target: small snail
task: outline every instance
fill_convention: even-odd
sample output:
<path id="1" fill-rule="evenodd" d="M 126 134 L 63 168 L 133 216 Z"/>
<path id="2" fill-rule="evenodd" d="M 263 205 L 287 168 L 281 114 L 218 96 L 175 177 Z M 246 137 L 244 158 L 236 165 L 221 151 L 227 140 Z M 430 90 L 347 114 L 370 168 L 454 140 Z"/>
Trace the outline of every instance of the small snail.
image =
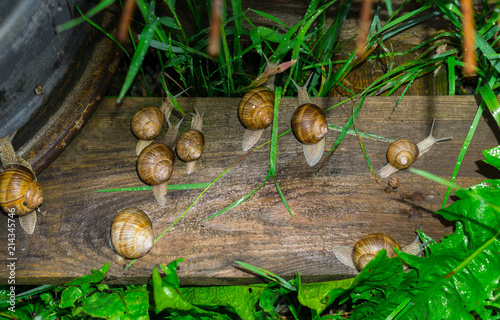
<path id="1" fill-rule="evenodd" d="M 137 155 L 157 137 L 160 133 L 166 122 L 165 114 L 159 109 L 155 107 L 144 107 L 135 113 L 131 123 L 131 127 L 134 134 L 139 140 L 136 149 L 136 153 Z"/>
<path id="2" fill-rule="evenodd" d="M 39 207 L 43 201 L 43 195 L 42 188 L 35 175 L 29 163 L 16 154 L 10 141 L 0 141 L 1 145 L 0 150 L 0 160 L 3 166 L 0 170 L 0 205 L 6 213 L 12 213 L 19 216 L 19 221 L 22 228 L 29 234 L 33 233 L 36 225 L 37 217 L 35 209 Z"/>
<path id="3" fill-rule="evenodd" d="M 294 64 L 298 60 L 293 60 L 279 64 L 279 62 L 273 63 L 267 62 L 264 72 L 255 79 L 249 87 L 255 87 L 247 92 L 242 98 L 238 107 L 238 112 L 239 118 L 246 130 L 245 130 L 242 142 L 242 149 L 245 151 L 251 148 L 260 138 L 264 129 L 272 123 L 274 114 L 274 103 L 275 97 L 274 92 L 274 81 L 275 75 L 284 71 Z"/>
<path id="4" fill-rule="evenodd" d="M 321 108 L 314 104 L 310 103 L 310 99 L 307 93 L 307 86 L 310 78 L 303 87 L 300 87 L 292 80 L 296 87 L 298 92 L 298 100 L 299 106 L 295 111 L 292 117 L 292 128 L 295 135 L 299 141 L 303 143 L 303 151 L 307 162 L 310 166 L 314 166 L 321 158 L 324 152 L 325 144 L 325 140 L 324 138 L 328 132 L 328 128 L 325 114 Z"/>
<path id="5" fill-rule="evenodd" d="M 396 255 L 394 247 L 401 251 L 400 246 L 394 238 L 382 233 L 375 233 L 367 235 L 362 238 L 352 247 L 334 247 L 333 252 L 337 259 L 343 264 L 361 271 L 368 262 L 375 257 L 375 256 L 380 250 L 385 249 L 389 258 L 394 258 Z M 412 243 L 401 250 L 412 255 L 416 255 L 423 251 L 423 246 L 420 242 L 418 235 Z"/>
<path id="6" fill-rule="evenodd" d="M 116 252 L 121 256 L 128 259 L 134 259 L 142 257 L 151 250 L 154 242 L 154 235 L 152 227 L 152 223 L 147 213 L 142 210 L 134 208 L 120 210 L 113 220 L 111 228 L 111 243 Z"/>
<path id="7" fill-rule="evenodd" d="M 136 147 L 136 154 L 139 155 L 143 149 L 152 143 L 155 138 L 159 135 L 166 122 L 167 122 L 174 107 L 172 100 L 176 98 L 189 89 L 189 88 L 174 96 L 172 99 L 164 99 L 160 108 L 152 107 L 144 107 L 135 113 L 131 123 L 131 128 L 134 134 L 139 140 Z"/>
<path id="8" fill-rule="evenodd" d="M 438 139 L 435 139 L 432 135 L 434 124 L 434 118 L 430 132 L 427 138 L 416 144 L 410 140 L 404 139 L 397 140 L 390 145 L 386 154 L 388 163 L 380 169 L 380 177 L 385 178 L 398 171 L 399 170 L 408 168 L 411 164 L 428 151 L 435 143 L 451 139 L 450 137 Z"/>
<path id="9" fill-rule="evenodd" d="M 167 182 L 172 174 L 175 157 L 174 153 L 170 147 L 163 143 L 155 143 L 146 147 L 139 156 L 137 162 L 137 170 L 140 177 L 144 182 L 152 186 L 152 189 L 156 199 L 160 205 L 164 206 L 166 203 L 165 197 L 167 189 Z"/>
<path id="10" fill-rule="evenodd" d="M 191 125 L 191 129 L 188 130 L 182 133 L 177 140 L 176 145 L 176 151 L 180 159 L 186 162 L 186 173 L 189 174 L 194 171 L 195 164 L 197 160 L 201 157 L 205 143 L 205 137 L 201 131 L 202 127 L 202 117 L 196 108 Z"/>

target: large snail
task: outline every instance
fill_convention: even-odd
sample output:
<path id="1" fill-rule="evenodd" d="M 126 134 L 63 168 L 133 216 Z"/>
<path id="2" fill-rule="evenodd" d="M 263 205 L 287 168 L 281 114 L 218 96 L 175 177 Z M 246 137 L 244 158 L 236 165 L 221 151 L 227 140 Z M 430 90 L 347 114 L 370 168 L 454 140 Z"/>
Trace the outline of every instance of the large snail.
<path id="1" fill-rule="evenodd" d="M 143 181 L 151 186 L 155 197 L 158 203 L 163 207 L 166 203 L 167 181 L 169 180 L 172 174 L 175 160 L 175 156 L 171 147 L 163 143 L 155 143 L 148 146 L 142 151 L 137 160 L 137 170 L 140 177 Z"/>
<path id="2" fill-rule="evenodd" d="M 151 250 L 154 242 L 154 235 L 151 221 L 147 213 L 142 210 L 135 208 L 128 208 L 120 211 L 114 218 L 111 228 L 111 243 L 116 252 L 121 256 L 128 259 L 134 259 L 142 257 Z"/>
<path id="3" fill-rule="evenodd" d="M 343 264 L 355 269 L 361 271 L 368 262 L 375 257 L 380 250 L 385 249 L 389 258 L 395 257 L 396 253 L 394 247 L 405 252 L 414 255 L 416 255 L 423 251 L 423 246 L 420 241 L 418 236 L 411 244 L 401 249 L 399 244 L 394 238 L 382 233 L 374 233 L 365 236 L 358 241 L 353 247 L 334 247 L 333 252 L 337 259 Z"/>
<path id="4" fill-rule="evenodd" d="M 240 102 L 238 108 L 239 119 L 245 128 L 242 144 L 242 149 L 245 151 L 251 148 L 260 138 L 264 129 L 268 127 L 272 122 L 274 114 L 274 103 L 275 97 L 274 92 L 274 81 L 275 75 L 284 71 L 294 64 L 298 60 L 294 60 L 279 64 L 279 62 L 273 63 L 268 62 L 263 73 L 256 78 L 250 87 L 255 87 L 244 94 Z"/>
<path id="5" fill-rule="evenodd" d="M 172 100 L 176 98 L 189 89 L 189 88 L 174 96 L 172 99 L 166 98 L 164 99 L 160 108 L 152 107 L 143 107 L 134 114 L 131 124 L 131 128 L 134 134 L 139 140 L 136 147 L 136 154 L 139 155 L 143 149 L 152 143 L 153 141 L 160 133 L 165 124 L 168 120 L 174 107 Z"/>
<path id="6" fill-rule="evenodd" d="M 388 163 L 380 169 L 380 177 L 385 178 L 398 171 L 399 170 L 408 168 L 411 164 L 424 154 L 429 151 L 434 144 L 438 142 L 451 139 L 450 137 L 445 138 L 435 139 L 432 134 L 434 125 L 434 119 L 433 121 L 430 132 L 427 138 L 418 143 L 415 143 L 406 139 L 401 139 L 394 142 L 390 145 L 386 154 Z"/>
<path id="7" fill-rule="evenodd" d="M 310 103 L 310 99 L 307 93 L 307 87 L 309 80 L 307 82 L 303 87 L 300 87 L 292 80 L 297 88 L 298 94 L 298 102 L 299 106 L 295 111 L 292 117 L 292 128 L 296 137 L 303 145 L 303 152 L 307 162 L 310 166 L 314 166 L 321 158 L 324 152 L 325 144 L 325 137 L 328 131 L 327 121 L 323 110 L 315 104 Z"/>
<path id="8" fill-rule="evenodd" d="M 203 153 L 203 149 L 205 144 L 205 138 L 202 132 L 202 116 L 195 107 L 195 112 L 191 124 L 191 128 L 180 135 L 177 140 L 176 145 L 176 150 L 177 154 L 182 161 L 186 162 L 186 173 L 191 174 L 194 170 L 195 165 L 196 161 L 200 158 Z"/>
<path id="9" fill-rule="evenodd" d="M 43 195 L 42 188 L 35 175 L 29 163 L 15 153 L 11 143 L 5 139 L 2 139 L 0 149 L 0 159 L 2 166 L 0 170 L 0 205 L 4 211 L 8 214 L 12 213 L 19 216 L 19 221 L 22 228 L 29 234 L 33 233 L 36 225 L 37 217 L 35 209 L 39 207 L 43 201 Z"/>

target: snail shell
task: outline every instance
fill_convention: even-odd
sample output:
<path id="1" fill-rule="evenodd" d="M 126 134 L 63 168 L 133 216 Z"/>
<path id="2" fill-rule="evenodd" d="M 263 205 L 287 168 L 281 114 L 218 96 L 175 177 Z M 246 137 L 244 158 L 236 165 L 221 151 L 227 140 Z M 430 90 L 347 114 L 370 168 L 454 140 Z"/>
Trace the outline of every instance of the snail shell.
<path id="1" fill-rule="evenodd" d="M 12 212 L 17 215 L 25 215 L 31 212 L 42 204 L 43 200 L 43 195 L 41 186 L 32 171 L 24 166 L 17 164 L 11 164 L 5 166 L 0 169 L 0 189 L 2 190 L 0 193 L 0 205 L 4 211 L 8 213 Z"/>
<path id="2" fill-rule="evenodd" d="M 248 91 L 242 98 L 238 107 L 238 112 L 240 120 L 247 129 L 254 130 L 266 129 L 273 121 L 274 109 L 274 99 L 275 101 L 274 93 L 264 87 L 258 87 Z"/>
<path id="3" fill-rule="evenodd" d="M 203 133 L 195 129 L 189 129 L 181 134 L 178 139 L 176 143 L 176 150 L 178 155 L 180 159 L 186 162 L 194 161 L 200 158 L 203 152 L 203 148 L 205 143 L 205 139 Z"/>
<path id="4" fill-rule="evenodd" d="M 321 108 L 313 104 L 306 103 L 296 109 L 292 117 L 292 129 L 298 140 L 305 144 L 313 144 L 317 143 L 324 138 L 328 131 L 327 122 L 324 113 Z"/>
<path id="5" fill-rule="evenodd" d="M 154 240 L 154 236 L 152 227 L 152 223 L 147 213 L 139 209 L 133 208 L 128 208 L 120 211 L 114 218 L 111 228 L 111 242 L 116 252 L 121 256 L 128 259 L 135 259 L 143 256 L 151 250 Z"/>
<path id="6" fill-rule="evenodd" d="M 418 158 L 419 154 L 419 149 L 415 143 L 409 140 L 405 139 L 401 139 L 396 141 L 392 143 L 388 149 L 387 154 L 387 159 L 390 164 L 394 167 L 398 169 L 403 169 L 407 168 Z"/>
<path id="7" fill-rule="evenodd" d="M 155 107 L 145 107 L 136 112 L 132 120 L 131 125 L 132 130 L 136 137 L 142 140 L 153 140 L 158 136 L 162 129 L 165 124 L 166 120 L 163 112 L 159 109 Z"/>
<path id="8" fill-rule="evenodd" d="M 352 252 L 352 256 L 355 267 L 359 270 L 362 270 L 367 263 L 375 257 L 375 256 L 380 250 L 385 249 L 389 258 L 392 258 L 396 256 L 394 249 L 394 247 L 400 250 L 400 246 L 395 239 L 385 234 L 381 233 L 373 233 L 365 236 L 358 241 L 355 245 Z"/>
<path id="9" fill-rule="evenodd" d="M 171 176 L 175 159 L 175 156 L 171 148 L 165 144 L 161 143 L 155 143 L 146 147 L 139 156 L 137 162 L 137 170 L 140 177 L 143 181 L 150 185 L 158 185 L 167 181 Z"/>

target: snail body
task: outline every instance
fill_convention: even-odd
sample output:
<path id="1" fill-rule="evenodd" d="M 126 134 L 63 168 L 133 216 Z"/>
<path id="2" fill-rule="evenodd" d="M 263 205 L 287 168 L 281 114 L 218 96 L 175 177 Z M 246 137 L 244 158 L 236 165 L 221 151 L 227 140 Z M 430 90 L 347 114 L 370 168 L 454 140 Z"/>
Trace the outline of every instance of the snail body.
<path id="1" fill-rule="evenodd" d="M 249 87 L 253 87 L 242 98 L 239 104 L 238 109 L 239 118 L 245 129 L 241 148 L 245 151 L 251 148 L 260 138 L 264 130 L 272 123 L 274 114 L 274 102 L 275 98 L 274 91 L 274 79 L 277 74 L 281 73 L 291 67 L 298 60 L 292 60 L 280 64 L 279 62 L 273 63 L 267 62 L 264 72 L 255 79 Z"/>
<path id="2" fill-rule="evenodd" d="M 203 148 L 205 143 L 205 138 L 202 132 L 195 129 L 189 129 L 181 134 L 178 139 L 176 145 L 176 151 L 180 159 L 187 163 L 186 171 L 189 175 L 194 170 L 194 162 L 200 158 L 203 152 Z M 191 162 L 193 165 L 190 165 Z"/>
<path id="3" fill-rule="evenodd" d="M 19 164 L 4 165 L 0 170 L 0 188 L 6 192 L 0 192 L 0 205 L 5 212 L 15 214 L 21 216 L 28 214 L 41 205 L 43 201 L 42 187 L 31 170 Z"/>
<path id="4" fill-rule="evenodd" d="M 136 154 L 139 155 L 141 151 L 153 141 L 160 133 L 166 122 L 166 118 L 163 112 L 159 109 L 155 107 L 144 107 L 135 113 L 131 123 L 131 127 L 134 134 L 139 140 L 136 149 Z"/>
<path id="5" fill-rule="evenodd" d="M 328 131 L 325 115 L 321 108 L 316 105 L 310 103 L 306 103 L 298 107 L 295 111 L 292 117 L 292 128 L 294 133 L 299 141 L 305 144 L 315 144 L 324 138 Z"/>
<path id="6" fill-rule="evenodd" d="M 242 143 L 242 147 L 244 151 L 250 149 L 259 139 L 264 129 L 266 128 L 272 123 L 274 114 L 274 104 L 275 94 L 265 87 L 258 87 L 250 90 L 242 97 L 238 107 L 238 113 L 240 121 L 246 129 L 244 135 Z"/>
<path id="7" fill-rule="evenodd" d="M 311 103 L 307 91 L 308 80 L 304 86 L 300 87 L 292 80 L 296 87 L 298 92 L 298 100 L 299 104 L 292 117 L 292 128 L 296 137 L 303 145 L 303 152 L 306 160 L 309 165 L 312 166 L 319 162 L 324 152 L 325 144 L 325 137 L 328 132 L 328 128 L 326 118 L 322 109 L 318 106 Z"/>
<path id="8" fill-rule="evenodd" d="M 40 183 L 38 182 L 30 164 L 15 152 L 9 138 L 2 138 L 0 141 L 0 161 L 2 165 L 0 169 L 0 207 L 8 214 L 14 214 L 18 216 L 20 225 L 28 234 L 33 234 L 37 220 L 37 215 L 35 210 L 43 203 L 43 192 Z"/>
<path id="9" fill-rule="evenodd" d="M 178 137 L 175 148 L 178 156 L 182 161 L 186 162 L 186 173 L 191 174 L 194 170 L 196 161 L 202 156 L 205 143 L 205 135 L 201 132 L 203 123 L 203 117 L 195 107 L 195 113 L 191 115 L 193 116 L 190 129 L 184 132 Z"/>
<path id="10" fill-rule="evenodd" d="M 161 143 L 155 143 L 148 146 L 142 151 L 137 160 L 137 171 L 141 179 L 146 183 L 152 186 L 152 189 L 156 199 L 160 205 L 164 206 L 167 203 L 165 198 L 167 187 L 167 182 L 170 178 L 172 174 L 175 158 L 174 152 L 172 150 L 168 145 Z"/>
<path id="11" fill-rule="evenodd" d="M 401 248 L 397 241 L 391 236 L 381 233 L 372 233 L 374 234 L 369 234 L 360 239 L 353 247 L 334 247 L 333 250 L 335 256 L 343 264 L 360 271 L 365 267 L 367 263 L 373 259 L 380 250 L 385 249 L 389 258 L 393 258 L 397 255 L 394 249 L 395 248 L 409 254 L 416 255 L 423 251 L 423 247 L 418 237 L 408 246 Z"/>
<path id="12" fill-rule="evenodd" d="M 134 208 L 128 208 L 120 211 L 114 218 L 111 228 L 111 243 L 116 252 L 121 256 L 128 259 L 134 259 L 142 257 L 151 250 L 154 242 L 154 235 L 152 227 L 152 223 L 147 213 L 142 210 Z"/>
<path id="13" fill-rule="evenodd" d="M 394 142 L 390 145 L 386 154 L 388 163 L 380 169 L 380 177 L 385 178 L 398 171 L 399 170 L 407 168 L 420 157 L 431 149 L 432 146 L 438 142 L 451 139 L 450 137 L 437 139 L 432 136 L 434 124 L 434 119 L 428 137 L 418 143 L 415 143 L 406 139 L 401 139 Z"/>

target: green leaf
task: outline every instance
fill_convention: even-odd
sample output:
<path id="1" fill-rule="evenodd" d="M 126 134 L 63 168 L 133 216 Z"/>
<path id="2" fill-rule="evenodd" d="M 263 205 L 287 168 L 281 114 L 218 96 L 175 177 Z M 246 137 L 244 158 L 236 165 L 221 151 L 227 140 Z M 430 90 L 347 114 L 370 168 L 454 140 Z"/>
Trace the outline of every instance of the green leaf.
<path id="1" fill-rule="evenodd" d="M 81 309 L 81 311 L 93 317 L 98 318 L 121 320 L 122 319 L 131 319 L 144 320 L 149 319 L 148 308 L 149 310 L 149 296 L 147 290 L 144 288 L 138 288 L 134 289 L 130 289 L 123 292 L 115 292 L 110 294 L 96 293 L 96 299 L 90 303 L 86 303 Z"/>
<path id="2" fill-rule="evenodd" d="M 500 170 L 500 146 L 498 146 L 491 149 L 485 150 L 484 149 L 483 154 L 486 158 L 487 159 L 483 160 L 484 162 L 496 167 L 496 168 Z"/>
<path id="3" fill-rule="evenodd" d="M 78 287 L 69 287 L 64 290 L 61 295 L 61 301 L 59 305 L 60 308 L 65 308 L 73 306 L 76 301 L 84 296 L 83 293 L 82 289 Z"/>
<path id="4" fill-rule="evenodd" d="M 229 286 L 193 287 L 180 288 L 180 291 L 185 300 L 200 307 L 227 307 L 230 311 L 235 313 L 244 320 L 253 320 L 255 307 L 261 293 L 267 285 L 262 284 L 258 285 L 238 286 Z"/>

